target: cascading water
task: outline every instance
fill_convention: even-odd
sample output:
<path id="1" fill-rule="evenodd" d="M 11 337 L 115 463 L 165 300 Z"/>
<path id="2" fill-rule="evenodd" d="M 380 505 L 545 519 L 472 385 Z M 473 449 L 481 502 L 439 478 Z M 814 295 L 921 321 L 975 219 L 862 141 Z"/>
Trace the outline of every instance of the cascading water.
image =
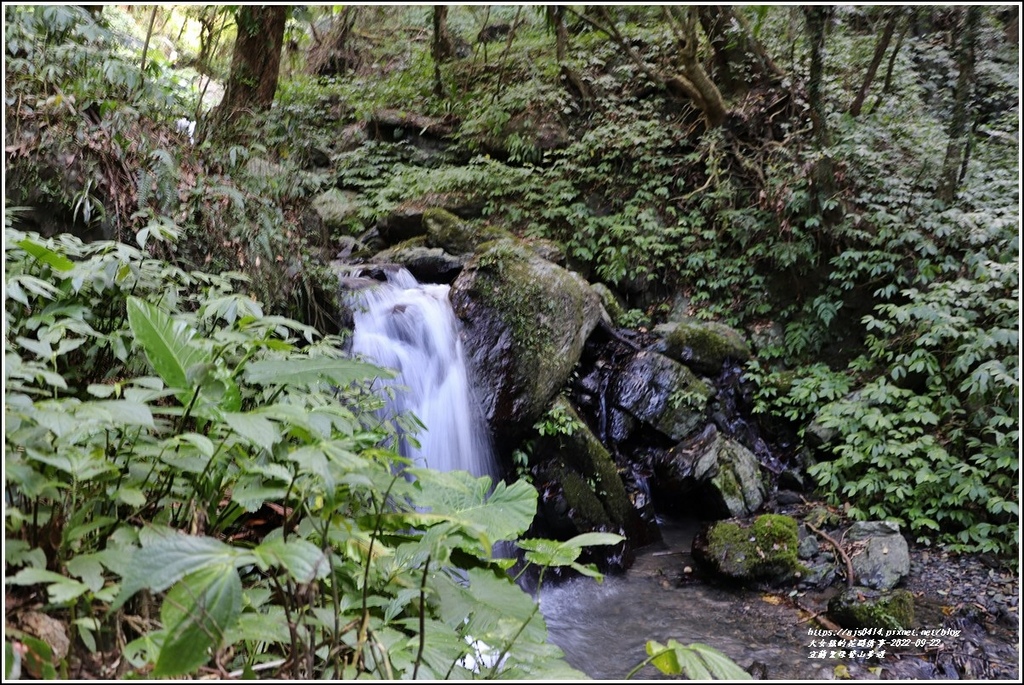
<path id="1" fill-rule="evenodd" d="M 381 270 L 387 280 L 354 291 L 354 322 L 353 351 L 397 372 L 397 377 L 388 382 L 393 392 L 385 410 L 389 419 L 410 412 L 426 426 L 413 436 L 403 433 L 398 450 L 417 464 L 443 471 L 466 470 L 477 476 L 497 476 L 498 470 L 484 420 L 474 399 L 459 333 L 459 325 L 448 299 L 449 285 L 420 284 L 405 268 Z"/>

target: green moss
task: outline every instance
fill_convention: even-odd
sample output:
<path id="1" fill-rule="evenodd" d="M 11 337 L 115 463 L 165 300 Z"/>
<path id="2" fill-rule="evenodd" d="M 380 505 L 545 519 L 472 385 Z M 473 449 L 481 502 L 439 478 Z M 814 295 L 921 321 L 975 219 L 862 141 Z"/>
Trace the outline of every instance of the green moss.
<path id="1" fill-rule="evenodd" d="M 749 347 L 740 334 L 730 327 L 714 322 L 705 323 L 678 323 L 665 336 L 663 345 L 666 355 L 693 366 L 698 370 L 709 373 L 717 372 L 726 359 L 747 360 L 751 355 Z"/>
<path id="2" fill-rule="evenodd" d="M 769 579 L 788 578 L 806 571 L 797 558 L 798 540 L 796 519 L 782 515 L 766 514 L 756 518 L 751 526 L 735 522 L 720 522 L 713 525 L 708 533 L 707 553 L 720 572 L 728 576 L 741 579 Z"/>
<path id="3" fill-rule="evenodd" d="M 882 628 L 895 630 L 910 629 L 914 620 L 914 608 L 913 595 L 908 591 L 903 589 L 884 592 L 861 587 L 849 589 L 833 598 L 829 603 L 829 613 L 836 622 L 846 628 Z"/>

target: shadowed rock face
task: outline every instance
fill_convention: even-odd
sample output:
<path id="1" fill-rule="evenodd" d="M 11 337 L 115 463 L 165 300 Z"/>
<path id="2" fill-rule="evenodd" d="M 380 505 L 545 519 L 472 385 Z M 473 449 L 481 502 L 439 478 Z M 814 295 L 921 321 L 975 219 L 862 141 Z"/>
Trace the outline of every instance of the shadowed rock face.
<path id="1" fill-rule="evenodd" d="M 457 316 L 462 320 L 465 347 L 476 378 L 479 398 L 500 450 L 504 441 L 519 435 L 541 415 L 557 392 L 565 383 L 580 357 L 584 343 L 600 318 L 600 302 L 586 281 L 576 274 L 545 260 L 516 240 L 501 240 L 484 244 L 453 284 L 450 298 Z"/>
<path id="2" fill-rule="evenodd" d="M 647 424 L 673 440 L 681 440 L 703 425 L 706 419 L 707 402 L 712 393 L 711 388 L 697 378 L 688 368 L 656 352 L 642 351 L 626 364 L 618 376 L 613 387 L 614 403 L 640 421 Z"/>

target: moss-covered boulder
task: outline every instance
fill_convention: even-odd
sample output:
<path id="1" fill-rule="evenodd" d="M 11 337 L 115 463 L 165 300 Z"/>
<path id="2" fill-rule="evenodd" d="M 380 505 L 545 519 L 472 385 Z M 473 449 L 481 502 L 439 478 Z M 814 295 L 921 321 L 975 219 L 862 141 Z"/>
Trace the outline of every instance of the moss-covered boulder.
<path id="1" fill-rule="evenodd" d="M 439 248 L 452 255 L 460 255 L 472 253 L 483 243 L 502 238 L 513 238 L 509 232 L 500 228 L 486 225 L 480 226 L 464 220 L 458 216 L 444 209 L 434 207 L 423 212 L 422 221 L 426 231 L 426 246 Z"/>
<path id="2" fill-rule="evenodd" d="M 795 519 L 784 515 L 766 514 L 756 518 L 751 522 L 732 520 L 715 522 L 706 527 L 694 538 L 692 549 L 695 560 L 707 570 L 734 580 L 745 582 L 761 581 L 775 584 L 790 581 L 800 577 L 805 571 L 797 556 L 798 546 L 798 525 Z"/>
<path id="3" fill-rule="evenodd" d="M 608 315 L 610 322 L 615 325 L 621 325 L 621 321 L 626 313 L 625 305 L 619 296 L 615 294 L 612 290 L 602 283 L 596 283 L 591 285 L 591 287 L 600 299 L 605 311 Z"/>
<path id="4" fill-rule="evenodd" d="M 540 529 L 546 535 L 560 539 L 567 539 L 584 532 L 603 531 L 624 534 L 628 539 L 626 546 L 594 550 L 601 565 L 608 568 L 625 561 L 632 555 L 632 544 L 644 544 L 635 534 L 641 527 L 639 516 L 633 507 L 611 455 L 589 428 L 568 400 L 559 396 L 545 415 L 558 424 L 534 442 L 531 459 L 533 481 L 539 492 Z M 609 564 L 608 559 L 617 560 Z"/>
<path id="5" fill-rule="evenodd" d="M 544 412 L 557 392 L 565 383 L 580 357 L 584 344 L 600 317 L 600 302 L 585 280 L 576 274 L 543 259 L 517 241 L 505 239 L 483 244 L 453 284 L 450 299 L 457 316 L 462 320 L 465 349 L 477 381 L 484 413 L 501 448 L 503 440 L 518 436 Z"/>
<path id="6" fill-rule="evenodd" d="M 682 440 L 705 423 L 706 419 L 708 402 L 713 393 L 712 388 L 696 377 L 688 368 L 665 356 L 652 351 L 637 352 L 621 369 L 612 383 L 612 399 L 615 405 L 674 441 Z"/>
<path id="7" fill-rule="evenodd" d="M 364 227 L 358 215 L 362 206 L 357 193 L 332 188 L 315 196 L 312 201 L 312 206 L 327 228 L 331 231 L 338 234 L 354 234 L 360 232 Z"/>
<path id="8" fill-rule="evenodd" d="M 766 491 L 756 456 L 738 442 L 721 434 L 712 423 L 699 435 L 679 443 L 655 463 L 656 487 L 663 501 L 677 509 L 694 513 L 704 518 L 739 518 L 749 516 L 756 512 L 764 502 Z"/>
<path id="9" fill-rule="evenodd" d="M 831 599 L 828 605 L 829 616 L 839 625 L 846 628 L 875 628 L 891 630 L 910 630 L 914 621 L 914 608 L 913 595 L 907 590 L 899 590 L 883 591 L 860 586 L 846 589 Z"/>
<path id="10" fill-rule="evenodd" d="M 442 210 L 460 219 L 469 219 L 479 216 L 483 206 L 482 202 L 474 196 L 461 193 L 430 193 L 403 201 L 377 222 L 376 228 L 383 241 L 388 245 L 393 245 L 428 233 L 428 227 L 423 217 L 431 210 Z M 432 247 L 445 247 L 440 244 L 431 244 Z"/>
<path id="11" fill-rule="evenodd" d="M 686 365 L 698 373 L 713 376 L 718 375 L 727 360 L 746 361 L 751 357 L 750 347 L 739 332 L 723 324 L 715 322 L 696 322 L 692 321 L 658 326 L 654 332 L 662 337 L 654 349 Z"/>

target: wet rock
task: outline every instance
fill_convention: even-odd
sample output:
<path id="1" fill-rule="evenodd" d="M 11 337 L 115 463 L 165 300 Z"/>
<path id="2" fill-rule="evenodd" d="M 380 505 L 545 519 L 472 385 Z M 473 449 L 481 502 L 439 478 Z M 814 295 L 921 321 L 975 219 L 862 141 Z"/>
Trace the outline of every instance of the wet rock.
<path id="1" fill-rule="evenodd" d="M 688 366 L 699 373 L 713 376 L 718 374 L 727 360 L 743 362 L 751 358 L 750 348 L 739 332 L 723 324 L 715 322 L 696 322 L 692 321 L 661 325 L 655 328 L 655 333 L 661 336 L 661 340 L 655 345 L 654 349 Z"/>
<path id="2" fill-rule="evenodd" d="M 420 283 L 452 283 L 461 271 L 468 258 L 464 256 L 454 256 L 438 247 L 425 247 L 426 238 L 422 236 L 404 242 L 382 251 L 370 259 L 371 263 L 391 263 L 403 265 Z"/>
<path id="3" fill-rule="evenodd" d="M 688 368 L 665 356 L 651 351 L 641 351 L 625 364 L 614 381 L 612 388 L 612 400 L 614 404 L 673 440 L 682 440 L 705 423 L 708 401 L 713 392 L 710 386 L 697 378 Z"/>
<path id="4" fill-rule="evenodd" d="M 599 299 L 580 276 L 541 258 L 517 241 L 506 239 L 483 244 L 453 284 L 450 297 L 456 315 L 462 320 L 465 349 L 478 383 L 482 408 L 500 447 L 505 439 L 519 435 L 539 417 L 568 378 L 580 357 L 584 344 L 600 317 Z"/>
<path id="5" fill-rule="evenodd" d="M 860 586 L 856 586 L 845 590 L 828 601 L 828 611 L 833 620 L 841 626 L 847 628 L 880 628 L 893 630 L 910 629 L 914 620 L 914 606 L 913 595 L 907 590 L 884 591 Z"/>
<path id="6" fill-rule="evenodd" d="M 591 285 L 591 287 L 601 300 L 602 305 L 609 318 L 611 324 L 618 325 L 624 315 L 626 310 L 624 302 L 609 288 L 605 285 L 601 283 L 596 283 Z"/>
<path id="7" fill-rule="evenodd" d="M 765 489 L 756 457 L 738 442 L 719 433 L 713 425 L 709 425 L 701 435 L 678 444 L 666 453 L 656 468 L 658 486 L 664 493 L 669 486 L 676 498 L 688 500 L 697 505 L 700 515 L 711 518 L 744 517 L 752 514 L 764 503 Z"/>
<path id="8" fill-rule="evenodd" d="M 562 540 L 585 532 L 604 531 L 627 535 L 626 550 L 621 547 L 591 550 L 602 567 L 608 568 L 608 559 L 613 558 L 619 563 L 628 563 L 632 558 L 632 546 L 645 542 L 635 534 L 641 529 L 638 515 L 631 503 L 612 457 L 566 398 L 557 397 L 547 415 L 556 414 L 559 418 L 560 431 L 541 437 L 535 442 L 532 459 L 537 464 L 533 469 L 533 482 L 537 484 L 540 496 L 540 511 L 543 517 L 554 519 L 544 524 L 544 530 L 553 532 Z"/>
<path id="9" fill-rule="evenodd" d="M 704 528 L 694 539 L 692 549 L 694 557 L 704 568 L 719 575 L 743 582 L 764 581 L 777 584 L 789 581 L 800 576 L 806 571 L 797 558 L 798 540 L 796 519 L 786 516 L 766 513 L 750 522 L 734 520 L 715 522 Z"/>
<path id="10" fill-rule="evenodd" d="M 907 542 L 900 533 L 899 525 L 890 521 L 855 522 L 846 533 L 846 540 L 852 544 L 851 560 L 856 578 L 861 585 L 880 590 L 889 590 L 910 572 L 910 560 Z"/>

